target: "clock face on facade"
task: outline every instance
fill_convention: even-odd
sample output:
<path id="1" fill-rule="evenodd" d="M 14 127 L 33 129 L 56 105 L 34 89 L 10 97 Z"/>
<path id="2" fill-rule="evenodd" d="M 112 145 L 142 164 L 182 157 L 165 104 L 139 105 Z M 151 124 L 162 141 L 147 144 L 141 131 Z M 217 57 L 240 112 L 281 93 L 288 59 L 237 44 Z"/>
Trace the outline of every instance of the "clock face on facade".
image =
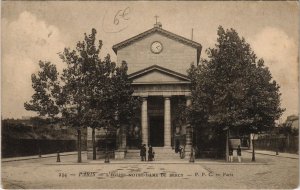
<path id="1" fill-rule="evenodd" d="M 156 41 L 152 43 L 151 46 L 151 50 L 152 52 L 157 54 L 161 52 L 163 48 L 162 43 L 161 43 L 157 41 Z"/>

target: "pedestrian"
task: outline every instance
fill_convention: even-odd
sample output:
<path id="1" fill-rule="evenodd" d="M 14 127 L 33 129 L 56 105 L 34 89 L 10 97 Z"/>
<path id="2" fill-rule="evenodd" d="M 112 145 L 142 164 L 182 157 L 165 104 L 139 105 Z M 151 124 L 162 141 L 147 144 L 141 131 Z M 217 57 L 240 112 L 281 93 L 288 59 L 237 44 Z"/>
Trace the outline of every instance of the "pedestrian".
<path id="1" fill-rule="evenodd" d="M 183 159 L 184 157 L 184 149 L 181 145 L 179 149 L 180 158 Z"/>
<path id="2" fill-rule="evenodd" d="M 152 161 L 153 157 L 153 150 L 151 145 L 148 145 L 149 148 L 148 153 L 148 161 Z"/>
<path id="3" fill-rule="evenodd" d="M 178 140 L 176 140 L 175 151 L 175 153 L 178 153 L 180 150 L 180 141 Z"/>
<path id="4" fill-rule="evenodd" d="M 241 153 L 241 150 L 240 145 L 238 145 L 237 152 L 238 162 L 241 162 L 242 160 L 241 155 L 242 157 Z"/>
<path id="5" fill-rule="evenodd" d="M 233 150 L 231 146 L 229 149 L 229 162 L 233 162 Z"/>
<path id="6" fill-rule="evenodd" d="M 194 147 L 191 147 L 190 159 L 189 162 L 194 162 L 195 160 L 195 151 Z"/>
<path id="7" fill-rule="evenodd" d="M 141 147 L 140 153 L 141 159 L 141 161 L 146 161 L 146 146 L 144 143 Z"/>
<path id="8" fill-rule="evenodd" d="M 57 151 L 57 162 L 60 162 L 60 153 L 61 152 Z"/>

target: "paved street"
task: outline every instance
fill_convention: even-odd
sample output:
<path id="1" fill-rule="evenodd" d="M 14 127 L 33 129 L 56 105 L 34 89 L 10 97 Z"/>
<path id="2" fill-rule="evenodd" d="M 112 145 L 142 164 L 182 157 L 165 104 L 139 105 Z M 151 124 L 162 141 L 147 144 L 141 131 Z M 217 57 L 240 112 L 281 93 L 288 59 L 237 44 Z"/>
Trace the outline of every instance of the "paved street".
<path id="1" fill-rule="evenodd" d="M 7 162 L 2 162 L 2 187 L 7 188 L 99 188 L 97 189 L 106 188 L 110 189 L 115 188 L 135 188 L 167 189 L 175 188 L 177 189 L 188 188 L 266 188 L 270 189 L 277 188 L 296 188 L 298 185 L 298 159 L 279 157 L 262 154 L 257 154 L 255 163 L 251 162 L 251 154 L 247 152 L 243 152 L 243 163 L 226 163 L 221 160 L 198 160 L 194 163 L 190 163 L 182 160 L 169 160 L 164 163 L 161 161 L 148 162 L 142 163 L 138 160 L 124 161 L 118 161 L 112 160 L 110 164 L 104 164 L 104 160 L 86 161 L 86 155 L 83 155 L 84 161 L 80 164 L 76 163 L 76 155 L 61 156 L 61 163 L 56 163 L 56 157 Z"/>

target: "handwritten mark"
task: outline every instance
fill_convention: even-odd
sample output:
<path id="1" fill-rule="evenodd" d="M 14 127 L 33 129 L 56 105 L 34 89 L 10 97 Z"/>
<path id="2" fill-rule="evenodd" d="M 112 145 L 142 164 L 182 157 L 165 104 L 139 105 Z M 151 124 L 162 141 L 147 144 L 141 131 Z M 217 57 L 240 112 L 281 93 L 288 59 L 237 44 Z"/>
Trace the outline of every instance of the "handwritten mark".
<path id="1" fill-rule="evenodd" d="M 119 24 L 119 19 L 129 20 L 129 18 L 127 17 L 130 12 L 130 8 L 128 7 L 123 10 L 121 10 L 117 11 L 117 12 L 114 18 L 114 24 L 117 25 Z"/>
<path id="2" fill-rule="evenodd" d="M 107 15 L 107 11 L 106 11 L 102 21 L 102 27 L 104 31 L 104 32 L 109 33 L 116 33 L 120 32 L 124 30 L 128 27 L 128 20 L 130 20 L 130 16 L 129 18 L 130 12 L 131 12 L 130 7 L 126 7 L 125 9 L 118 10 L 114 16 L 113 19 L 113 23 L 108 23 L 108 25 L 112 26 L 109 28 L 113 28 L 111 30 L 107 30 L 107 27 L 105 25 L 105 19 Z"/>

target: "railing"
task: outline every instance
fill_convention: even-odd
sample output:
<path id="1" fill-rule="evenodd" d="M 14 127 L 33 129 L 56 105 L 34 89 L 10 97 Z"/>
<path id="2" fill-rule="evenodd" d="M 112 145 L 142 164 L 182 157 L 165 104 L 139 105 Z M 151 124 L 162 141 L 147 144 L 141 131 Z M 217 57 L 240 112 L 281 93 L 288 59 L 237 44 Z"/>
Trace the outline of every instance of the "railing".
<path id="1" fill-rule="evenodd" d="M 299 141 L 298 136 L 286 136 L 288 137 L 283 137 L 279 138 L 273 137 L 272 138 L 268 137 L 263 138 L 255 140 L 254 139 L 255 147 L 256 149 L 267 150 L 276 151 L 277 147 L 280 152 L 297 153 L 299 148 L 298 145 Z"/>

